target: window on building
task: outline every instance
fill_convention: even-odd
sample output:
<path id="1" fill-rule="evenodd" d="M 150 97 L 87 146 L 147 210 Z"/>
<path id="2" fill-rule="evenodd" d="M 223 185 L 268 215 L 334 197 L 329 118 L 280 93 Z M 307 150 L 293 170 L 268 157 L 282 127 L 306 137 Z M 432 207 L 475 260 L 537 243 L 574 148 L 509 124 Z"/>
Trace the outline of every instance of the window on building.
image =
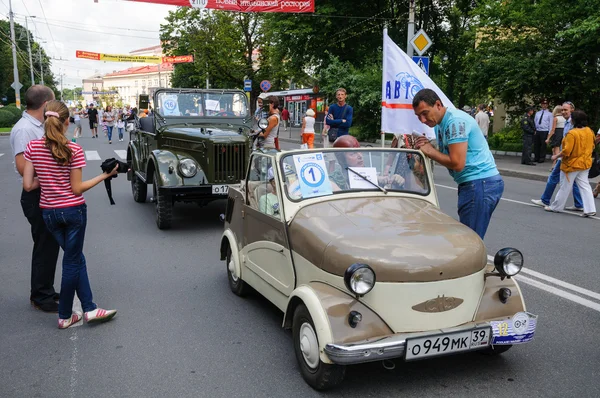
<path id="1" fill-rule="evenodd" d="M 158 86 L 158 79 L 154 79 L 154 86 Z"/>
<path id="2" fill-rule="evenodd" d="M 138 80 L 135 80 L 134 82 L 134 86 L 137 87 L 138 85 Z"/>

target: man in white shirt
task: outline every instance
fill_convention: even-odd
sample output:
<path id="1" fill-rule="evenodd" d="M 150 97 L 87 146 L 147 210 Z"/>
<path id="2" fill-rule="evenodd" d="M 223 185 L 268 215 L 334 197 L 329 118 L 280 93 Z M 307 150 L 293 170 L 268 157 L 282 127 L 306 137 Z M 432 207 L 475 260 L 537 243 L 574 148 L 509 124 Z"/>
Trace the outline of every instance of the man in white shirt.
<path id="1" fill-rule="evenodd" d="M 552 113 L 548 108 L 548 101 L 544 98 L 540 104 L 542 109 L 535 114 L 534 120 L 536 131 L 534 138 L 534 161 L 538 163 L 544 163 L 546 156 L 546 140 L 550 130 L 551 130 L 553 123 L 553 117 Z"/>
<path id="2" fill-rule="evenodd" d="M 485 112 L 485 108 L 486 108 L 484 104 L 480 104 L 478 107 L 478 112 L 475 117 L 476 121 L 480 128 L 486 140 L 488 140 L 488 133 L 490 121 L 488 114 Z"/>

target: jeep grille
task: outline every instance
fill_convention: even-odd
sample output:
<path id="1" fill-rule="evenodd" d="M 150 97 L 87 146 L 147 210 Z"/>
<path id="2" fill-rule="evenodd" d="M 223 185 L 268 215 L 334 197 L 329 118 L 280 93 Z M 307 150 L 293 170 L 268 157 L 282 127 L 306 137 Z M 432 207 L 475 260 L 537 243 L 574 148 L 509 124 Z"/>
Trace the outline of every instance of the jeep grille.
<path id="1" fill-rule="evenodd" d="M 215 175 L 214 182 L 231 184 L 239 182 L 244 176 L 246 168 L 247 151 L 248 149 L 246 143 L 237 143 L 233 144 L 214 144 L 214 157 Z"/>

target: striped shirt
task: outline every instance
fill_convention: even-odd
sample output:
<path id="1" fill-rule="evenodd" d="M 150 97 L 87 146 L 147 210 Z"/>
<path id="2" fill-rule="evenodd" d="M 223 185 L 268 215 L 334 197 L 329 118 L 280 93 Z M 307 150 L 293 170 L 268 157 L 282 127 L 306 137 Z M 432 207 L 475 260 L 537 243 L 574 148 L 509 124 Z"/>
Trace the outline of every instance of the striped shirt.
<path id="1" fill-rule="evenodd" d="M 24 158 L 32 163 L 40 183 L 41 191 L 40 204 L 40 208 L 62 208 L 80 205 L 86 203 L 82 195 L 75 195 L 72 191 L 70 179 L 70 169 L 82 168 L 86 165 L 84 153 L 81 147 L 77 143 L 69 142 L 68 145 L 72 152 L 72 159 L 70 164 L 64 166 L 59 164 L 52 156 L 50 149 L 45 146 L 45 138 L 37 140 L 33 140 L 29 142 L 24 153 Z"/>

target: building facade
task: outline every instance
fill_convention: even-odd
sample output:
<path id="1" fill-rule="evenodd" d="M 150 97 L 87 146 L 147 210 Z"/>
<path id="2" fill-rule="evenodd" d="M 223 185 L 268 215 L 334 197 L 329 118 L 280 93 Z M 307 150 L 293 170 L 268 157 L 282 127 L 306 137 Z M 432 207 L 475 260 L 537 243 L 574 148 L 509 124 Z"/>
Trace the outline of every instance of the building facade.
<path id="1" fill-rule="evenodd" d="M 141 94 L 149 94 L 151 97 L 156 89 L 166 87 L 171 87 L 171 79 L 173 71 L 173 64 L 160 64 L 158 65 L 148 65 L 129 68 L 124 70 L 111 73 L 103 76 L 103 86 L 108 90 L 115 89 L 125 105 L 138 106 L 138 96 Z"/>

